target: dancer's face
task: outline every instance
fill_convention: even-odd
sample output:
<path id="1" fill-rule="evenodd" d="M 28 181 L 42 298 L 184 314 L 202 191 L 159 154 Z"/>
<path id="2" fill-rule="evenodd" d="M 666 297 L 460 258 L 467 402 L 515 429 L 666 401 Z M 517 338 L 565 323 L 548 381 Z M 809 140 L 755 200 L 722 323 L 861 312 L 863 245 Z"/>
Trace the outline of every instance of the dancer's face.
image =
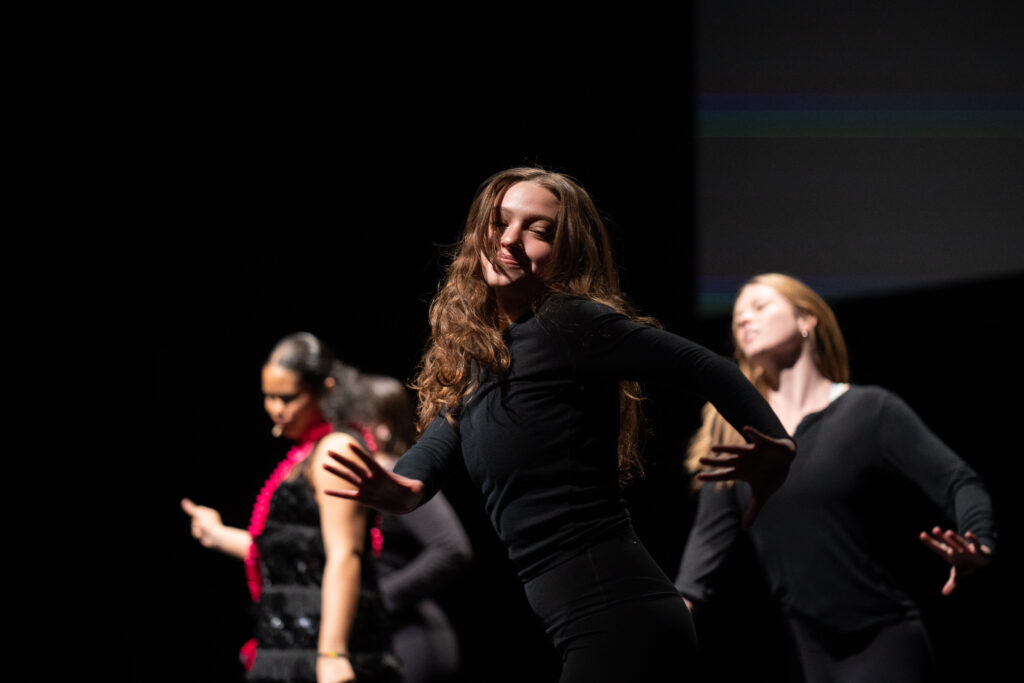
<path id="1" fill-rule="evenodd" d="M 772 287 L 764 284 L 751 284 L 742 289 L 734 305 L 733 320 L 733 330 L 737 347 L 741 353 L 755 363 L 766 356 L 781 352 L 788 352 L 798 348 L 802 342 L 802 334 L 807 325 L 806 316 L 800 316 L 792 303 Z"/>
<path id="2" fill-rule="evenodd" d="M 543 289 L 544 279 L 552 251 L 552 244 L 560 203 L 552 192 L 536 183 L 525 181 L 510 186 L 504 195 L 491 227 L 491 236 L 497 248 L 493 262 L 486 253 L 481 252 L 481 263 L 485 280 L 500 298 L 509 297 L 529 302 Z"/>
<path id="3" fill-rule="evenodd" d="M 262 389 L 264 396 L 264 407 L 268 415 L 273 421 L 276 428 L 280 428 L 281 435 L 293 440 L 298 440 L 321 415 L 316 398 L 302 384 L 298 373 L 273 363 L 262 367 Z"/>

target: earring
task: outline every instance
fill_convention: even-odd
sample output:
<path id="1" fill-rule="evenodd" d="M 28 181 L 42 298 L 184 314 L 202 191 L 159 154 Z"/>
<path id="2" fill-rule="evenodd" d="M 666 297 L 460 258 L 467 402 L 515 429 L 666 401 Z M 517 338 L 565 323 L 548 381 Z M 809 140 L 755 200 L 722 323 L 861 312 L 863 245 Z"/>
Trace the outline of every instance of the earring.
<path id="1" fill-rule="evenodd" d="M 802 338 L 806 339 L 807 338 L 811 335 L 810 334 L 808 330 L 803 330 L 801 334 Z"/>

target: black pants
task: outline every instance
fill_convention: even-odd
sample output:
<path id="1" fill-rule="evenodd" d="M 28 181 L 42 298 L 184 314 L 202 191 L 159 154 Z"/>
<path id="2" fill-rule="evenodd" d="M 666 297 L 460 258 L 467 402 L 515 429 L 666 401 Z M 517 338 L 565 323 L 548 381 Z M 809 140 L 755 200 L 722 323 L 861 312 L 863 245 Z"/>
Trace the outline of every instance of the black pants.
<path id="1" fill-rule="evenodd" d="M 880 681 L 898 681 L 902 683 L 924 683 L 935 680 L 936 674 L 934 655 L 925 625 L 918 619 L 908 619 L 861 632 L 850 634 L 826 633 L 796 619 L 790 619 L 789 623 L 797 646 L 806 683 L 876 683 Z"/>
<path id="2" fill-rule="evenodd" d="M 630 529 L 624 534 L 597 543 L 582 553 L 527 582 L 525 586 L 528 600 L 543 622 L 563 662 L 560 683 L 586 683 L 643 681 L 647 683 L 686 680 L 696 662 L 696 638 L 689 612 L 674 586 Z"/>

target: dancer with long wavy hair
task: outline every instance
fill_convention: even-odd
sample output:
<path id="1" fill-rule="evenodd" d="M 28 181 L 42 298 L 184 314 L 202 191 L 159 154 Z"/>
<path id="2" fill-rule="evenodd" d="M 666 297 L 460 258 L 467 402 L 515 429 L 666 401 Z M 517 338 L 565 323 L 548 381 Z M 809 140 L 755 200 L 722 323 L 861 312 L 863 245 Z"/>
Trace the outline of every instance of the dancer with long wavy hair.
<path id="1" fill-rule="evenodd" d="M 537 168 L 514 168 L 495 174 L 482 185 L 470 208 L 465 228 L 441 287 L 430 308 L 431 338 L 414 383 L 419 393 L 420 439 L 389 472 L 358 446 L 332 453 L 331 471 L 345 481 L 331 493 L 396 513 L 407 513 L 435 495 L 460 458 L 482 495 L 484 506 L 521 579 L 531 607 L 540 618 L 562 660 L 561 681 L 677 681 L 688 672 L 696 648 L 692 622 L 683 600 L 634 532 L 620 485 L 641 475 L 642 385 L 662 381 L 706 397 L 749 439 L 705 458 L 716 470 L 702 475 L 710 480 L 743 479 L 756 491 L 746 515 L 748 524 L 785 477 L 796 449 L 765 400 L 730 360 L 663 329 L 638 313 L 622 293 L 606 229 L 589 194 L 569 176 Z"/>

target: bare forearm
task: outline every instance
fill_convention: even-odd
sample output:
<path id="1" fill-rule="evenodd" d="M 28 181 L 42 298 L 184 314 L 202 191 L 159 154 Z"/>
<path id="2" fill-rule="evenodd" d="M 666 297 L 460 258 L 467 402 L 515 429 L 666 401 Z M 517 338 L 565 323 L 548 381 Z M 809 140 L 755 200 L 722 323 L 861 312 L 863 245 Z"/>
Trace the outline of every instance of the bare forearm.
<path id="1" fill-rule="evenodd" d="M 321 624 L 319 636 L 319 648 L 321 652 L 347 652 L 349 639 L 355 618 L 361 579 L 361 560 L 359 555 L 353 552 L 347 552 L 328 557 L 324 570 L 322 586 Z"/>
<path id="2" fill-rule="evenodd" d="M 216 509 L 206 506 L 198 505 L 188 498 L 182 498 L 181 503 L 182 510 L 191 518 L 190 529 L 193 537 L 197 539 L 202 546 L 215 550 L 240 559 L 246 559 L 252 542 L 251 536 L 247 530 L 228 526 L 223 523 L 220 513 Z"/>
<path id="3" fill-rule="evenodd" d="M 207 538 L 208 542 L 204 542 L 205 546 L 236 558 L 244 560 L 248 555 L 252 540 L 250 533 L 246 530 L 228 526 L 224 526 L 210 533 Z"/>

